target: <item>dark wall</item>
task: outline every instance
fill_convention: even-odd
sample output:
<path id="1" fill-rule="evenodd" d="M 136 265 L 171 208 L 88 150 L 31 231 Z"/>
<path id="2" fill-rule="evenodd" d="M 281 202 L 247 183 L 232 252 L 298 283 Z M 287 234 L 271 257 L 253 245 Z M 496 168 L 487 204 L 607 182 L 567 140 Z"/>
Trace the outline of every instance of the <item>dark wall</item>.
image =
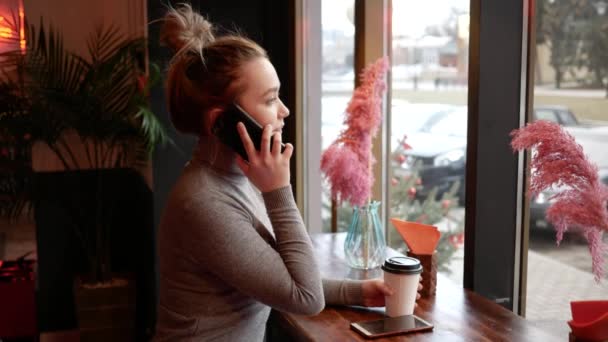
<path id="1" fill-rule="evenodd" d="M 282 83 L 281 98 L 290 109 L 294 108 L 295 96 L 293 56 L 293 0 L 196 0 L 191 2 L 192 6 L 203 14 L 215 25 L 232 31 L 236 29 L 257 42 L 266 49 Z M 169 129 L 170 135 L 176 146 L 167 146 L 159 149 L 155 154 L 153 164 L 154 190 L 155 223 L 157 227 L 169 192 L 184 165 L 190 158 L 196 139 L 195 137 L 181 135 L 175 132 L 169 121 L 163 87 L 159 85 L 152 90 L 152 109 Z M 166 71 L 167 63 L 171 57 L 169 49 L 160 46 L 159 37 L 160 23 L 154 23 L 149 26 L 149 51 L 150 61 L 158 63 Z M 148 2 L 148 22 L 162 17 L 166 11 L 166 1 L 152 0 Z M 286 120 L 286 130 L 284 130 L 284 141 L 295 142 L 295 117 L 293 113 Z M 292 158 L 292 184 L 295 184 L 295 158 Z M 169 1 L 175 4 L 183 1 Z"/>

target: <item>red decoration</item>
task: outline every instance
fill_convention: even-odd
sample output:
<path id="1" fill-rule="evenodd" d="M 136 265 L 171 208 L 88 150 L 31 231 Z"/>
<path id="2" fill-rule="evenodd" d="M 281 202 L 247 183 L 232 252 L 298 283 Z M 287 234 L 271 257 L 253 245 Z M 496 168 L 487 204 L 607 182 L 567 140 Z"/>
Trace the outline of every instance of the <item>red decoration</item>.
<path id="1" fill-rule="evenodd" d="M 451 201 L 446 199 L 442 201 L 442 208 L 444 209 L 448 209 L 450 207 L 451 203 Z"/>
<path id="2" fill-rule="evenodd" d="M 417 178 L 415 183 L 417 184 L 415 185 L 422 185 L 422 181 L 421 178 Z"/>
<path id="3" fill-rule="evenodd" d="M 401 164 L 403 164 L 404 163 L 406 159 L 405 155 L 401 154 L 399 154 L 399 155 L 395 157 L 395 160 Z"/>
<path id="4" fill-rule="evenodd" d="M 394 176 L 391 180 L 391 184 L 392 186 L 396 186 L 399 182 L 400 181 L 396 178 Z"/>
<path id="5" fill-rule="evenodd" d="M 448 238 L 448 242 L 455 248 L 459 248 L 459 247 L 463 246 L 464 242 L 464 233 L 461 233 L 452 235 Z"/>
<path id="6" fill-rule="evenodd" d="M 413 199 L 415 196 L 417 191 L 416 188 L 412 187 L 408 190 L 408 196 Z"/>

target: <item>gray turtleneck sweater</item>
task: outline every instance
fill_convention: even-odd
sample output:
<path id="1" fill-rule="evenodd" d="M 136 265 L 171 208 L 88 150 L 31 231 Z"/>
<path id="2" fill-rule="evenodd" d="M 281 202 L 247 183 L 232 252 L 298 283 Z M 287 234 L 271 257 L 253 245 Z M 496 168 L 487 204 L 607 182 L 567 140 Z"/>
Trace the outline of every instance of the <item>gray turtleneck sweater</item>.
<path id="1" fill-rule="evenodd" d="M 265 326 L 271 308 L 281 311 L 307 315 L 316 315 L 328 304 L 361 305 L 361 282 L 355 281 L 322 279 L 313 254 L 312 244 L 295 203 L 290 186 L 267 193 L 260 193 L 249 181 L 236 165 L 233 152 L 210 137 L 201 139 L 192 159 L 185 167 L 170 195 L 159 228 L 160 286 L 160 301 L 155 341 L 263 341 L 265 332 Z"/>

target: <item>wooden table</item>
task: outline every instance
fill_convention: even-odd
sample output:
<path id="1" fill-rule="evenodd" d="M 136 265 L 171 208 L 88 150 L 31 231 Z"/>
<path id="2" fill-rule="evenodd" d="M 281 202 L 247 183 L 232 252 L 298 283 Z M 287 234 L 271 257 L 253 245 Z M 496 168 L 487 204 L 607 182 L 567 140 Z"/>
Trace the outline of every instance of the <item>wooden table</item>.
<path id="1" fill-rule="evenodd" d="M 552 335 L 534 326 L 523 318 L 485 298 L 455 284 L 447 278 L 439 274 L 438 279 L 437 294 L 432 298 L 419 300 L 416 315 L 434 324 L 434 330 L 430 332 L 421 332 L 378 339 L 374 341 L 467 341 L 568 341 L 568 336 Z M 270 329 L 284 338 L 300 341 L 365 341 L 362 336 L 350 329 L 350 322 L 379 319 L 384 317 L 384 308 L 342 307 L 329 306 L 317 316 L 311 317 L 285 313 L 273 312 L 269 324 Z M 317 261 L 325 278 L 369 279 L 383 276 L 380 268 L 369 271 L 356 270 L 348 267 L 344 261 L 343 244 L 345 233 L 312 235 L 312 239 L 316 250 Z M 391 249 L 389 255 L 398 253 Z"/>

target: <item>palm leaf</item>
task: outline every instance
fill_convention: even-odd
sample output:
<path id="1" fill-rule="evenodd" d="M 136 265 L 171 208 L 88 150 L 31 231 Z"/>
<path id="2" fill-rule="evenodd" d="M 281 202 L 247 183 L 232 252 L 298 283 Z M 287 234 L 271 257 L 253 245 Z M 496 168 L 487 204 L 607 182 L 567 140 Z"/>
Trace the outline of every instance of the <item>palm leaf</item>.
<path id="1" fill-rule="evenodd" d="M 136 116 L 137 118 L 141 119 L 141 128 L 142 134 L 145 138 L 146 149 L 149 155 L 153 154 L 154 147 L 159 145 L 164 145 L 169 142 L 172 143 L 171 139 L 170 139 L 161 123 L 155 115 L 148 108 L 141 106 Z"/>
<path id="2" fill-rule="evenodd" d="M 160 69 L 155 65 L 150 66 L 150 82 L 142 89 L 138 88 L 137 77 L 144 72 L 139 62 L 145 47 L 145 39 L 125 38 L 115 26 L 107 28 L 97 27 L 87 39 L 88 56 L 79 56 L 65 49 L 62 34 L 40 19 L 39 25 L 26 25 L 26 53 L 17 50 L 0 53 L 0 134 L 7 131 L 16 134 L 30 133 L 33 139 L 44 141 L 56 152 L 67 168 L 72 148 L 61 136 L 67 129 L 74 129 L 84 141 L 101 146 L 102 142 L 117 148 L 120 156 L 115 162 L 116 167 L 139 167 L 147 163 L 155 146 L 160 143 L 171 142 L 160 122 L 150 110 L 146 95 L 153 83 L 159 80 Z M 103 161 L 87 152 L 93 167 L 100 167 Z M 60 152 L 59 145 L 67 148 L 67 153 Z M 14 17 L 12 23 L 18 23 Z"/>

